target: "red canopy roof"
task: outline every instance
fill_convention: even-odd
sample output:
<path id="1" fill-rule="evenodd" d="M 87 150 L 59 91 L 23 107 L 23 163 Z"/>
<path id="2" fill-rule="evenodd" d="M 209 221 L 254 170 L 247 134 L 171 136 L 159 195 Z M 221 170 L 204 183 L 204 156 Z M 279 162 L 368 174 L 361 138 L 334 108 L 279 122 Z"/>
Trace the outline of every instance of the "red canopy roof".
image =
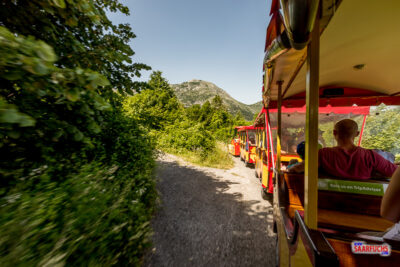
<path id="1" fill-rule="evenodd" d="M 337 107 L 329 105 L 325 106 L 319 107 L 319 113 L 322 114 L 328 114 L 332 113 L 337 114 L 349 114 L 351 113 L 357 115 L 369 115 L 370 111 L 370 106 L 341 106 Z M 283 114 L 298 113 L 306 113 L 306 107 L 305 105 L 301 107 L 288 107 L 282 106 L 282 112 Z M 266 109 L 262 108 L 259 113 L 254 122 L 254 125 L 258 125 L 262 115 L 266 113 Z M 279 112 L 277 108 L 272 108 L 268 109 L 270 113 L 275 113 Z"/>
<path id="2" fill-rule="evenodd" d="M 330 106 L 333 107 L 350 107 L 355 105 L 360 106 L 376 106 L 381 104 L 390 105 L 400 105 L 400 96 L 391 96 L 369 90 L 363 89 L 343 87 L 344 88 L 330 88 L 325 87 L 320 89 L 319 94 L 320 95 L 319 102 L 319 106 L 322 107 Z M 283 99 L 282 106 L 289 108 L 300 108 L 305 106 L 305 92 L 302 92 L 293 96 Z M 326 90 L 337 90 L 335 89 L 343 90 L 342 95 L 334 95 L 328 96 L 325 94 Z M 268 108 L 273 109 L 277 108 L 277 101 L 270 101 Z"/>
<path id="3" fill-rule="evenodd" d="M 253 125 L 249 126 L 241 126 L 237 127 L 238 131 L 253 130 L 258 129 L 258 127 L 256 127 Z"/>
<path id="4" fill-rule="evenodd" d="M 332 113 L 339 114 L 349 114 L 368 115 L 370 111 L 370 107 L 368 106 L 362 106 L 338 107 L 334 107 L 329 105 L 324 107 L 319 107 L 319 113 L 326 114 Z M 282 113 L 305 113 L 306 111 L 306 106 L 293 108 L 287 108 L 283 106 L 282 109 Z M 269 112 L 274 113 L 278 112 L 278 110 L 276 109 L 269 109 Z"/>

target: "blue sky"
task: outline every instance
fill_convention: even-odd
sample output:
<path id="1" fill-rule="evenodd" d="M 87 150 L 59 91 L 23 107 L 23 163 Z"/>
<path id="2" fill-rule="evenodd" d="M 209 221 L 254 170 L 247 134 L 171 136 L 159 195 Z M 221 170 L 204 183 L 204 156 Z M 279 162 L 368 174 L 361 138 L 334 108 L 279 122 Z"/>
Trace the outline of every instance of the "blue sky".
<path id="1" fill-rule="evenodd" d="M 270 0 L 124 0 L 120 2 L 128 6 L 131 12 L 129 17 L 118 14 L 110 14 L 110 19 L 116 23 L 130 23 L 136 36 L 131 45 L 136 54 L 134 60 L 151 66 L 153 70 L 159 70 L 163 72 L 163 76 L 171 83 L 179 83 L 193 79 L 198 79 L 212 82 L 226 91 L 234 98 L 246 104 L 251 104 L 261 100 L 262 76 L 262 64 L 266 29 L 269 19 Z M 151 72 L 143 72 L 143 78 L 147 80 Z"/>

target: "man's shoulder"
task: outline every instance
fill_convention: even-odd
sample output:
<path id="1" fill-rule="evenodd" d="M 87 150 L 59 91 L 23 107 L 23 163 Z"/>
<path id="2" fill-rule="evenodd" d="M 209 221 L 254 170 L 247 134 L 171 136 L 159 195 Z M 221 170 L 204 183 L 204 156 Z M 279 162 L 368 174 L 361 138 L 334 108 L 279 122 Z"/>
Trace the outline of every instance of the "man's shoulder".
<path id="1" fill-rule="evenodd" d="M 376 153 L 371 149 L 369 149 L 361 147 L 357 147 L 357 152 L 358 152 L 364 155 L 375 156 L 374 154 Z"/>
<path id="2" fill-rule="evenodd" d="M 361 151 L 365 151 L 369 153 L 371 153 L 373 150 L 361 147 L 362 146 L 357 146 L 357 150 L 358 149 Z"/>
<path id="3" fill-rule="evenodd" d="M 333 157 L 337 157 L 336 156 L 338 153 L 337 149 L 334 147 L 327 147 L 319 149 L 318 154 L 320 160 L 324 159 L 327 160 Z"/>
<path id="4" fill-rule="evenodd" d="M 319 149 L 319 153 L 325 154 L 326 153 L 335 153 L 339 150 L 338 149 L 337 147 L 327 147 Z"/>
<path id="5" fill-rule="evenodd" d="M 369 156 L 373 155 L 373 151 L 372 150 L 359 147 L 351 151 L 347 151 L 339 147 L 324 147 L 326 148 L 322 148 L 319 150 L 319 154 L 322 156 L 333 155 L 357 155 L 363 157 L 367 156 L 368 154 Z"/>
<path id="6" fill-rule="evenodd" d="M 320 148 L 319 151 L 331 151 L 335 149 L 337 147 L 323 147 L 325 148 Z"/>
<path id="7" fill-rule="evenodd" d="M 322 148 L 318 151 L 327 152 L 340 152 L 344 151 L 344 149 L 336 146 L 337 147 L 328 147 Z M 373 150 L 365 148 L 363 148 L 358 146 L 353 150 L 349 150 L 352 152 L 358 152 L 373 153 Z"/>

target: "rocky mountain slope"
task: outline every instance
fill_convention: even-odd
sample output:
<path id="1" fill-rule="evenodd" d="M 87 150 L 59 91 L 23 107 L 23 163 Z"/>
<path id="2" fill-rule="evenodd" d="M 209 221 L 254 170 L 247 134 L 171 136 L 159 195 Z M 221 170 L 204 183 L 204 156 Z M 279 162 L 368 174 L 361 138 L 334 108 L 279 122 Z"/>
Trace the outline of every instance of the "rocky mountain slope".
<path id="1" fill-rule="evenodd" d="M 214 84 L 210 82 L 199 80 L 191 80 L 191 81 L 180 83 L 182 84 L 173 84 L 171 85 L 175 92 L 179 100 L 187 107 L 196 104 L 202 104 L 207 101 L 211 101 L 217 94 L 222 98 L 223 102 L 227 107 L 230 113 L 235 114 L 240 111 L 243 116 L 248 120 L 252 120 L 255 113 L 259 112 L 262 106 L 262 101 L 258 102 L 251 105 L 247 105 L 236 100 L 232 97 L 225 91 Z"/>

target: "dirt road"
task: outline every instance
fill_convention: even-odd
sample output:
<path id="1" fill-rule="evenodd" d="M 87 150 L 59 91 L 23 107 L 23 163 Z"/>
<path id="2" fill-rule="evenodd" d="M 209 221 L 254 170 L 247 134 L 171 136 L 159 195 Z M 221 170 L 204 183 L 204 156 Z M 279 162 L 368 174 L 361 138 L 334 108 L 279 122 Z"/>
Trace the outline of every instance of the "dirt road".
<path id="1" fill-rule="evenodd" d="M 153 243 L 155 248 L 147 255 L 144 266 L 275 266 L 275 235 L 272 230 L 272 208 L 269 203 L 261 198 L 259 181 L 254 174 L 254 169 L 246 168 L 239 159 L 235 158 L 235 167 L 229 170 L 223 170 L 193 166 L 171 155 L 166 155 L 158 160 L 158 187 L 161 197 L 161 206 L 152 223 L 154 230 Z"/>

